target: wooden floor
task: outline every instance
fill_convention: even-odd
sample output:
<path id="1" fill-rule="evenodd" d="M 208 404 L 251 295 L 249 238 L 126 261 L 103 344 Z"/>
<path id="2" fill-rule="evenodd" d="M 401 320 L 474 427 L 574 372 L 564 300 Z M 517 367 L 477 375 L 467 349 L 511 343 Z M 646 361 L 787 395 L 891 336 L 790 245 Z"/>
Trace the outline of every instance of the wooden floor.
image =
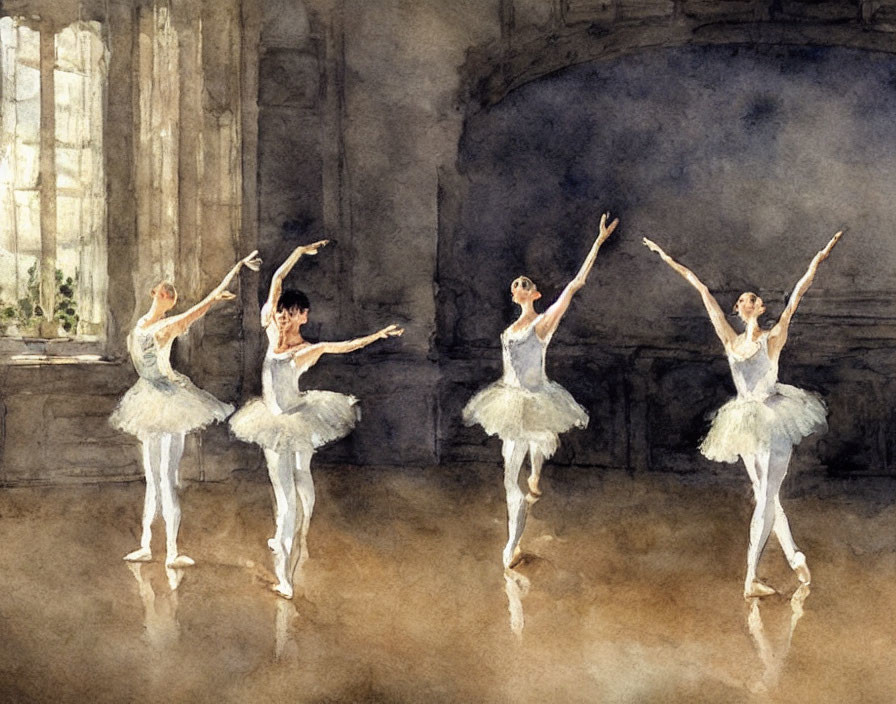
<path id="1" fill-rule="evenodd" d="M 221 484 L 189 484 L 183 488 L 182 549 L 197 561 L 196 567 L 168 573 L 159 561 L 135 567 L 120 559 L 137 545 L 143 484 L 4 490 L 0 494 L 0 701 L 35 702 L 892 702 L 896 689 L 896 482 L 795 481 L 785 485 L 785 508 L 814 575 L 811 590 L 796 591 L 797 582 L 772 540 L 760 571 L 781 594 L 749 604 L 741 596 L 750 503 L 747 482 L 735 472 L 712 479 L 653 474 L 545 469 L 545 496 L 533 509 L 524 539 L 525 562 L 506 575 L 499 564 L 505 529 L 500 467 L 462 466 L 405 470 L 324 467 L 315 469 L 319 498 L 310 536 L 311 555 L 292 603 L 270 592 L 271 495 L 265 477 L 245 477 Z M 159 525 L 154 546 L 161 553 L 163 534 Z"/>

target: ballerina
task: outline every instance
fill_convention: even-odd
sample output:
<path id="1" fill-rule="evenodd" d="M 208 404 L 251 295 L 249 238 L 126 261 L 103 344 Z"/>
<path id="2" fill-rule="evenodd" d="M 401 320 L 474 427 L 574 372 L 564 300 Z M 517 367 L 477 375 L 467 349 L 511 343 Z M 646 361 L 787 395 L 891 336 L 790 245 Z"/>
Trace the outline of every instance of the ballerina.
<path id="1" fill-rule="evenodd" d="M 275 497 L 276 532 L 267 542 L 274 555 L 274 565 L 277 581 L 273 591 L 286 598 L 292 598 L 293 546 L 296 535 L 297 493 L 303 509 L 300 537 L 300 557 L 302 564 L 308 557 L 307 536 L 315 501 L 315 493 L 310 467 L 311 458 L 317 448 L 346 436 L 354 427 L 360 415 L 355 396 L 327 391 L 299 391 L 299 378 L 318 361 L 323 354 L 342 354 L 363 348 L 378 340 L 401 335 L 404 329 L 390 325 L 368 336 L 346 341 L 310 343 L 302 337 L 301 328 L 308 320 L 310 304 L 306 294 L 296 290 L 283 290 L 283 281 L 302 256 L 316 254 L 328 241 L 322 240 L 311 244 L 298 246 L 274 274 L 266 303 L 261 310 L 261 324 L 267 334 L 268 345 L 262 368 L 262 397 L 251 400 L 230 419 L 233 434 L 242 441 L 258 444 L 263 448 Z"/>
<path id="2" fill-rule="evenodd" d="M 716 333 L 724 347 L 738 395 L 722 406 L 715 414 L 710 430 L 700 446 L 702 454 L 713 461 L 736 462 L 741 458 L 752 483 L 755 505 L 751 520 L 744 591 L 745 598 L 768 596 L 776 591 L 757 578 L 758 563 L 769 536 L 773 529 L 791 567 L 802 584 L 810 584 L 811 576 L 804 553 L 797 548 L 779 497 L 779 490 L 787 471 L 793 447 L 809 434 L 826 431 L 826 407 L 817 395 L 789 385 L 777 383 L 779 356 L 787 340 L 790 323 L 799 303 L 813 281 L 819 264 L 826 259 L 843 234 L 839 231 L 812 260 L 807 271 L 797 284 L 777 324 L 767 331 L 759 328 L 759 318 L 766 311 L 762 299 L 753 292 L 742 293 L 733 308 L 745 325 L 745 333 L 738 335 L 732 328 L 717 301 L 692 271 L 675 261 L 651 240 L 644 238 L 643 243 L 699 291 Z"/>
<path id="3" fill-rule="evenodd" d="M 163 281 L 151 290 L 152 304 L 149 311 L 139 320 L 128 338 L 128 349 L 139 379 L 126 393 L 110 418 L 111 426 L 140 438 L 146 482 L 140 548 L 124 556 L 126 561 L 147 562 L 151 560 L 151 527 L 160 507 L 166 527 L 166 567 L 185 567 L 195 564 L 189 556 L 178 554 L 177 541 L 181 512 L 177 491 L 179 462 L 183 453 L 185 434 L 216 421 L 224 421 L 234 408 L 194 385 L 187 377 L 171 368 L 170 354 L 173 341 L 206 313 L 215 302 L 234 299 L 234 295 L 226 290 L 243 265 L 257 271 L 260 260 L 255 259 L 256 251 L 235 265 L 216 288 L 197 304 L 182 314 L 165 317 L 177 302 L 177 292 L 171 283 Z"/>
<path id="4" fill-rule="evenodd" d="M 545 372 L 545 355 L 548 345 L 575 293 L 584 286 L 601 246 L 617 227 L 618 218 L 607 227 L 608 212 L 601 217 L 599 234 L 575 278 L 565 288 L 557 300 L 542 314 L 535 313 L 534 302 L 542 296 L 531 279 L 523 275 L 513 281 L 510 288 L 512 300 L 521 307 L 520 317 L 501 334 L 503 370 L 502 378 L 476 393 L 463 408 L 463 420 L 466 425 L 480 424 L 489 435 L 497 435 L 503 442 L 504 478 L 508 515 L 508 539 L 502 555 L 504 568 L 511 568 L 521 557 L 519 543 L 525 526 L 527 506 L 542 496 L 539 484 L 543 462 L 557 450 L 560 434 L 574 427 L 583 428 L 588 425 L 588 414 L 562 386 L 548 379 Z M 528 452 L 529 460 L 528 494 L 524 496 L 519 485 L 519 475 Z"/>

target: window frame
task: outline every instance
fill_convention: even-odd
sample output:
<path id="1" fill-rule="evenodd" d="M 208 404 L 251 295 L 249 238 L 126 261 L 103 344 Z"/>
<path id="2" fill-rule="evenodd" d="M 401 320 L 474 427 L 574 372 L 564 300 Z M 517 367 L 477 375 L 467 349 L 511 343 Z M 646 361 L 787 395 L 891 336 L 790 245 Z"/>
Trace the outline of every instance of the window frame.
<path id="1" fill-rule="evenodd" d="M 49 244 L 54 251 L 50 264 L 44 254 L 48 247 L 45 229 L 45 199 L 49 198 L 53 204 L 46 209 L 56 222 L 57 195 L 70 193 L 81 198 L 102 197 L 102 207 L 97 221 L 101 227 L 103 271 L 99 275 L 105 280 L 100 294 L 103 301 L 95 301 L 103 310 L 98 333 L 66 333 L 54 316 L 43 320 L 37 335 L 0 334 L 0 364 L 46 363 L 70 358 L 74 361 L 93 361 L 105 358 L 108 351 L 109 301 L 109 199 L 106 163 L 106 124 L 108 112 L 109 63 L 110 51 L 103 35 L 103 23 L 97 21 L 85 22 L 78 20 L 60 25 L 38 22 L 36 26 L 23 17 L 7 16 L 15 29 L 25 25 L 37 33 L 40 46 L 40 59 L 37 66 L 30 66 L 39 70 L 41 117 L 38 138 L 38 179 L 35 187 L 9 189 L 14 199 L 18 191 L 37 192 L 41 222 L 40 237 L 42 251 L 36 262 L 43 281 L 48 272 L 53 272 L 52 285 L 49 292 L 41 285 L 39 296 L 41 307 L 53 311 L 56 301 L 55 274 L 58 262 L 57 231 L 55 222 Z M 103 136 L 95 162 L 100 170 L 97 180 L 103 186 L 84 182 L 76 189 L 58 186 L 59 175 L 56 165 L 56 150 L 72 146 L 60 141 L 57 136 L 56 117 L 60 112 L 55 86 L 57 72 L 75 73 L 89 80 L 91 71 L 75 71 L 59 63 L 58 36 L 68 29 L 93 32 L 102 47 L 99 108 L 100 124 L 88 130 Z M 52 37 L 52 61 L 45 61 L 46 33 Z M 47 104 L 52 107 L 53 119 L 47 122 L 43 117 Z M 46 160 L 43 153 L 47 146 L 51 147 L 52 157 Z M 45 92 L 49 85 L 53 98 L 45 98 Z M 51 328 L 58 332 L 54 336 L 44 335 Z M 91 142 L 89 137 L 79 148 L 84 149 Z M 51 178 L 43 178 L 49 171 Z M 48 80 L 46 73 L 54 74 Z M 13 217 L 16 208 L 13 202 Z"/>

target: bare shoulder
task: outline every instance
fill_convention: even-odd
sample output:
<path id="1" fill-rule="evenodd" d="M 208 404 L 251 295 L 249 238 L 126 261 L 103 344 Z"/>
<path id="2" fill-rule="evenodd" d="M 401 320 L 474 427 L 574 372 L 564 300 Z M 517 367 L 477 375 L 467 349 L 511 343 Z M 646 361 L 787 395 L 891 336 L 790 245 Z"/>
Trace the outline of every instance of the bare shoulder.
<path id="1" fill-rule="evenodd" d="M 557 322 L 543 313 L 538 315 L 534 321 L 534 327 L 536 335 L 543 343 L 549 341 L 555 331 Z"/>
<path id="2" fill-rule="evenodd" d="M 326 350 L 326 343 L 312 343 L 306 342 L 289 349 L 292 357 L 292 363 L 295 367 L 305 369 L 309 368 L 317 362 Z"/>

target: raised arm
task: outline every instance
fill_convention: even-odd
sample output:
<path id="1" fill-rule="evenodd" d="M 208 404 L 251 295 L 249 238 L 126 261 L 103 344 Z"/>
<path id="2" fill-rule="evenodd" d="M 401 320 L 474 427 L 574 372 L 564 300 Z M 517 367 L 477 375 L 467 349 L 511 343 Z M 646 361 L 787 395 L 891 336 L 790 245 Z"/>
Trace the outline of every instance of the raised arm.
<path id="1" fill-rule="evenodd" d="M 378 340 L 403 335 L 404 329 L 392 324 L 370 335 L 346 341 L 334 342 L 322 342 L 305 346 L 299 349 L 293 357 L 293 362 L 298 366 L 313 366 L 323 354 L 343 354 L 358 350 L 369 345 Z"/>
<path id="2" fill-rule="evenodd" d="M 606 223 L 609 213 L 601 215 L 599 234 L 576 276 L 568 283 L 559 297 L 544 313 L 536 326 L 536 334 L 543 340 L 549 338 L 556 330 L 560 321 L 570 305 L 573 295 L 583 287 L 592 268 L 601 245 L 605 242 L 616 228 L 619 221 L 617 217 L 608 227 Z"/>
<path id="3" fill-rule="evenodd" d="M 796 285 L 791 295 L 787 305 L 779 320 L 769 333 L 769 350 L 770 354 L 778 353 L 786 342 L 791 320 L 802 298 L 813 282 L 816 273 L 820 263 L 828 258 L 833 248 L 842 236 L 843 232 L 839 231 L 831 239 L 813 258 L 806 272 Z"/>
<path id="4" fill-rule="evenodd" d="M 726 316 L 716 300 L 705 286 L 691 270 L 677 262 L 668 255 L 655 243 L 647 238 L 643 238 L 643 243 L 652 251 L 658 253 L 663 260 L 695 288 L 699 293 L 718 337 L 726 347 L 733 343 L 738 335 L 728 322 Z"/>
<path id="5" fill-rule="evenodd" d="M 282 292 L 282 282 L 303 255 L 316 255 L 319 249 L 328 244 L 330 240 L 321 240 L 310 244 L 298 246 L 281 265 L 273 275 L 267 300 L 262 309 L 262 316 L 261 323 L 264 329 L 271 321 L 271 317 Z"/>
<path id="6" fill-rule="evenodd" d="M 225 276 L 219 284 L 205 298 L 188 310 L 178 315 L 163 320 L 155 335 L 159 343 L 163 345 L 173 338 L 183 333 L 197 320 L 207 313 L 214 302 L 233 299 L 235 295 L 226 290 L 233 279 L 244 265 L 257 272 L 261 261 L 257 256 L 257 249 L 238 262 Z"/>

